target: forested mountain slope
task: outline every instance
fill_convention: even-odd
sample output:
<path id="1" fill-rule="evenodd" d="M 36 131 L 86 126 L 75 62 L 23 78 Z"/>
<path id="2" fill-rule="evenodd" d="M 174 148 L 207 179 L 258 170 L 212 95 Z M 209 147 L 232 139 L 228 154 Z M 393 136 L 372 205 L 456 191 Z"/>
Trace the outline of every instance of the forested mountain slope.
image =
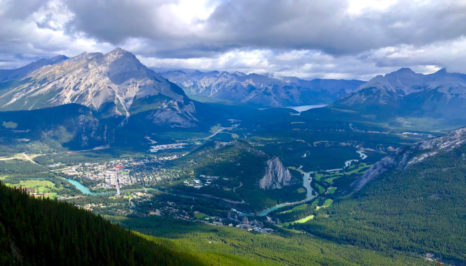
<path id="1" fill-rule="evenodd" d="M 109 222 L 100 217 L 83 210 L 78 209 L 69 204 L 46 199 L 32 199 L 24 192 L 8 188 L 0 183 L 0 265 L 153 265 L 198 265 L 202 264 L 197 258 L 186 253 L 172 250 L 144 239 L 131 232 Z"/>
<path id="2" fill-rule="evenodd" d="M 393 168 L 381 175 L 376 179 L 350 198 L 339 201 L 331 208 L 311 222 L 299 227 L 313 234 L 342 243 L 351 243 L 367 248 L 391 252 L 395 250 L 403 250 L 421 254 L 431 253 L 443 260 L 457 264 L 462 264 L 466 262 L 465 252 L 466 248 L 466 224 L 465 220 L 466 208 L 466 145 L 463 144 L 457 148 L 439 152 L 405 168 Z"/>

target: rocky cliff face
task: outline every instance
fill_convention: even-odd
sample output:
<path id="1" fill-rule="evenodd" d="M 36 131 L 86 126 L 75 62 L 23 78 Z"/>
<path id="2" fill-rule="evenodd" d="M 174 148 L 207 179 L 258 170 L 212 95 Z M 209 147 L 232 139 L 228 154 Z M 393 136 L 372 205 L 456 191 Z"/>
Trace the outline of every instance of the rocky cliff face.
<path id="1" fill-rule="evenodd" d="M 258 182 L 261 189 L 280 189 L 291 184 L 292 177 L 288 169 L 284 167 L 283 163 L 282 163 L 278 157 L 274 157 L 273 159 L 268 159 L 265 174 L 262 179 Z"/>
<path id="2" fill-rule="evenodd" d="M 85 53 L 56 64 L 44 66 L 34 71 L 15 83 L 14 87 L 10 87 L 0 92 L 0 110 L 29 110 L 75 103 L 83 105 L 111 116 L 130 116 L 142 112 L 152 111 L 149 119 L 155 123 L 166 123 L 170 124 L 173 120 L 174 124 L 183 126 L 192 126 L 196 120 L 194 103 L 187 98 L 182 89 L 162 77 L 146 67 L 132 54 L 121 49 L 116 49 L 106 54 L 96 53 Z"/>
<path id="3" fill-rule="evenodd" d="M 364 187 L 367 183 L 383 174 L 384 173 L 392 169 L 403 169 L 408 167 L 411 165 L 421 162 L 427 158 L 435 155 L 441 152 L 450 151 L 466 143 L 466 127 L 464 127 L 453 131 L 441 137 L 419 142 L 410 147 L 398 151 L 393 155 L 387 156 L 373 165 L 359 178 L 352 183 L 353 190 L 358 191 Z"/>

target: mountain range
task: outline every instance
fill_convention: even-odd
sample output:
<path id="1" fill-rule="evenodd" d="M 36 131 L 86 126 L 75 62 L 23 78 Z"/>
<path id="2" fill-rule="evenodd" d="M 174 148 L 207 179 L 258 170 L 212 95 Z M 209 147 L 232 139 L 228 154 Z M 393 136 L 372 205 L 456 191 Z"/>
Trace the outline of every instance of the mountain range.
<path id="1" fill-rule="evenodd" d="M 304 80 L 292 77 L 276 78 L 265 75 L 211 71 L 181 70 L 164 71 L 159 74 L 143 65 L 134 55 L 124 50 L 118 48 L 106 54 L 96 53 L 84 53 L 75 57 L 57 56 L 50 59 L 42 59 L 18 69 L 0 71 L 0 111 L 31 110 L 73 103 L 86 106 L 107 116 L 129 117 L 142 112 L 151 123 L 181 127 L 194 127 L 198 122 L 196 103 L 188 97 L 227 101 L 234 104 L 244 104 L 259 107 L 280 107 L 317 104 L 330 104 L 336 108 L 350 109 L 363 113 L 381 116 L 428 116 L 463 121 L 465 113 L 456 111 L 466 106 L 466 74 L 449 73 L 444 69 L 428 75 L 416 73 L 407 67 L 391 73 L 377 76 L 367 82 L 356 80 L 340 80 L 324 79 Z"/>
<path id="2" fill-rule="evenodd" d="M 397 71 L 384 75 L 380 75 L 375 77 L 359 87 L 357 91 L 337 101 L 334 106 L 358 111 L 362 113 L 373 114 L 383 117 L 390 116 L 410 116 L 444 118 L 451 121 L 455 120 L 461 123 L 466 121 L 466 79 L 466 75 L 455 73 L 449 73 L 442 69 L 432 74 L 425 75 L 413 72 L 410 68 L 402 68 Z"/>
<path id="3" fill-rule="evenodd" d="M 87 108 L 65 108 L 66 112 L 56 121 L 45 127 L 44 121 L 53 120 L 52 117 L 39 119 L 39 125 L 29 121 L 24 130 L 38 127 L 46 131 L 56 122 L 73 131 L 86 125 L 86 133 L 90 128 L 93 137 L 99 136 L 99 142 L 116 138 L 115 134 L 143 135 L 151 132 L 156 128 L 184 128 L 209 127 L 226 119 L 237 118 L 233 113 L 242 113 L 243 120 L 259 107 L 281 107 L 322 103 L 330 103 L 328 108 L 350 110 L 366 118 L 387 119 L 396 120 L 400 117 L 412 117 L 441 119 L 455 125 L 463 125 L 466 121 L 466 112 L 461 112 L 466 104 L 466 74 L 449 73 L 444 69 L 429 75 L 418 74 L 406 68 L 384 75 L 377 76 L 367 82 L 356 80 L 333 80 L 317 79 L 309 81 L 291 77 L 278 79 L 266 75 L 220 72 L 205 72 L 186 70 L 166 71 L 159 74 L 145 66 L 132 54 L 119 48 L 107 53 L 84 53 L 71 58 L 63 56 L 40 60 L 18 69 L 0 71 L 0 111 L 3 120 L 13 119 L 17 116 L 25 123 L 29 115 L 23 112 L 74 104 Z M 199 97 L 227 101 L 253 109 L 248 109 L 200 103 Z M 32 116 L 50 112 L 44 111 Z"/>
<path id="4" fill-rule="evenodd" d="M 205 97 L 213 99 L 226 101 L 238 104 L 244 104 L 263 107 L 279 107 L 305 105 L 320 104 L 328 104 L 352 92 L 365 82 L 358 80 L 346 80 L 324 79 L 305 80 L 292 77 L 280 78 L 276 78 L 265 75 L 255 74 L 247 74 L 239 72 L 212 71 L 208 72 L 203 72 L 195 70 L 174 70 L 170 71 L 160 72 L 164 77 L 183 88 L 188 95 L 198 97 Z"/>

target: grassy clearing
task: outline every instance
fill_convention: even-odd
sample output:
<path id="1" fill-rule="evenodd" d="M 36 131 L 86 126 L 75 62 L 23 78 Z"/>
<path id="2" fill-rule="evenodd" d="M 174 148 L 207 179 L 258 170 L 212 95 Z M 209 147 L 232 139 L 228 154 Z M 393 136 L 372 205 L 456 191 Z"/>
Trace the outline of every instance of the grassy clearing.
<path id="1" fill-rule="evenodd" d="M 326 194 L 334 194 L 337 188 L 338 187 L 329 187 L 327 190 Z"/>
<path id="2" fill-rule="evenodd" d="M 311 215 L 307 216 L 298 220 L 295 221 L 290 224 L 302 224 L 307 222 L 313 219 L 314 219 L 315 216 L 314 215 Z"/>
<path id="3" fill-rule="evenodd" d="M 59 189 L 56 186 L 53 182 L 46 180 L 29 179 L 27 180 L 20 180 L 19 183 L 11 184 L 13 183 L 6 183 L 7 186 L 12 187 L 21 188 L 34 189 L 34 193 L 39 194 L 48 194 L 48 197 L 52 198 L 56 198 L 58 195 L 57 193 Z"/>
<path id="4" fill-rule="evenodd" d="M 194 215 L 197 219 L 204 219 L 209 217 L 209 216 L 201 212 L 196 211 L 195 210 Z"/>

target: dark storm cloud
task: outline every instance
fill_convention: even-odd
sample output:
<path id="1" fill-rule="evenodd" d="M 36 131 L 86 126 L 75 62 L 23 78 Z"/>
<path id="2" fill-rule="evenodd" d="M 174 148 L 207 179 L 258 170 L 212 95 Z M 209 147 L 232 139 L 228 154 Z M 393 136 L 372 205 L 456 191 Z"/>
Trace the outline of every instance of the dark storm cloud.
<path id="1" fill-rule="evenodd" d="M 298 75 L 302 77 L 367 77 L 403 66 L 429 71 L 446 66 L 449 70 L 466 72 L 466 0 L 420 1 L 378 0 L 374 1 L 354 0 L 341 1 L 333 0 L 314 1 L 296 0 L 146 0 L 0 0 L 0 68 L 16 66 L 39 57 L 63 54 L 70 56 L 86 51 L 106 52 L 118 45 L 135 53 L 147 64 L 160 67 L 238 70 L 249 72 L 271 72 L 281 75 Z"/>
<path id="2" fill-rule="evenodd" d="M 6 18 L 4 17 L 19 19 L 24 19 L 28 17 L 28 16 L 39 9 L 46 1 L 38 0 L 29 0 L 25 1 L 23 0 L 19 0 L 17 1 L 0 1 L 1 6 L 2 4 L 2 9 L 6 11 L 7 12 L 2 12 L 2 17 Z"/>
<path id="3" fill-rule="evenodd" d="M 75 0 L 66 0 L 67 7 L 75 14 L 73 19 L 68 25 L 72 31 L 82 31 L 100 40 L 107 41 L 116 44 L 120 43 L 128 38 L 135 37 L 143 37 L 151 39 L 165 38 L 163 26 L 158 23 L 157 14 L 153 11 L 156 11 L 156 7 L 168 2 L 164 0 L 146 1 L 137 1 L 117 0 L 107 1 L 85 0 L 73 1 Z"/>
<path id="4" fill-rule="evenodd" d="M 270 1 L 264 0 L 238 0 L 226 2 L 219 6 L 209 20 L 209 32 L 215 32 L 217 40 L 224 43 L 261 47 L 304 49 L 319 49 L 331 54 L 352 53 L 357 53 L 371 49 L 402 44 L 409 44 L 420 45 L 436 41 L 455 38 L 466 34 L 466 6 L 463 1 L 449 2 L 438 1 L 428 5 L 424 5 L 408 1 L 403 1 L 382 12 L 372 11 L 355 16 L 347 12 L 348 5 L 343 1 L 330 0 L 326 1 L 313 1 L 299 0 L 295 1 L 283 0 Z"/>
<path id="5" fill-rule="evenodd" d="M 117 44 L 128 38 L 143 38 L 171 46 L 176 50 L 181 50 L 185 47 L 189 48 L 192 55 L 197 50 L 202 53 L 204 47 L 209 46 L 214 50 L 227 50 L 233 47 L 277 48 L 296 49 L 316 49 L 332 54 L 358 53 L 371 49 L 402 44 L 422 45 L 436 41 L 452 39 L 466 34 L 466 6 L 463 1 L 435 1 L 428 4 L 419 4 L 418 2 L 402 1 L 383 11 L 374 10 L 356 15 L 347 12 L 348 3 L 344 1 L 330 0 L 323 1 L 291 0 L 246 0 L 222 1 L 207 20 L 202 30 L 192 31 L 189 24 L 174 27 L 167 22 L 160 7 L 169 2 L 164 0 L 154 1 L 101 1 L 81 0 L 67 2 L 68 7 L 76 16 L 70 23 L 71 28 L 82 31 L 98 39 Z M 165 46 L 164 52 L 171 54 Z"/>

